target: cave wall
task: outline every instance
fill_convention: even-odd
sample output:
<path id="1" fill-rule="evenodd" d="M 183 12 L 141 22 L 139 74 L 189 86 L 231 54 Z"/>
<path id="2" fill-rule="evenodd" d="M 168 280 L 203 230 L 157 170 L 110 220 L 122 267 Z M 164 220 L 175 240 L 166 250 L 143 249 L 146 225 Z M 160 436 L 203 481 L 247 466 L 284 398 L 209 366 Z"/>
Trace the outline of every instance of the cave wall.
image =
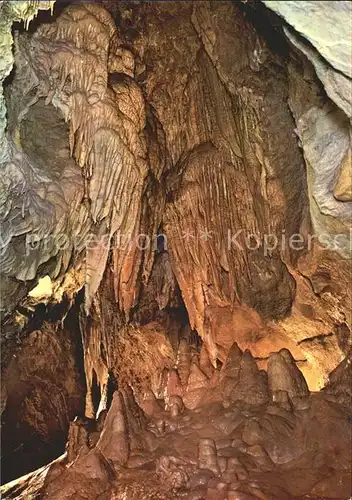
<path id="1" fill-rule="evenodd" d="M 7 482 L 54 459 L 63 452 L 70 422 L 78 415 L 84 415 L 84 402 L 85 384 L 83 372 L 81 345 L 78 331 L 73 329 L 71 324 L 65 328 L 45 322 L 39 330 L 34 330 L 13 350 L 10 360 L 3 369 L 2 378 L 2 412 L 1 419 L 2 441 L 2 483 Z"/>
<path id="2" fill-rule="evenodd" d="M 33 19 L 40 9 L 53 9 L 54 1 L 50 0 L 48 1 L 44 0 L 39 6 L 35 1 L 30 0 L 21 2 L 9 2 L 1 0 L 0 5 L 0 22 L 1 42 L 0 49 L 1 53 L 0 74 L 0 138 L 1 162 L 8 160 L 10 153 L 8 149 L 8 144 L 5 135 L 6 127 L 7 123 L 6 108 L 3 92 L 3 82 L 10 74 L 14 63 L 13 50 L 12 23 L 23 20 L 27 27 L 32 19 Z"/>

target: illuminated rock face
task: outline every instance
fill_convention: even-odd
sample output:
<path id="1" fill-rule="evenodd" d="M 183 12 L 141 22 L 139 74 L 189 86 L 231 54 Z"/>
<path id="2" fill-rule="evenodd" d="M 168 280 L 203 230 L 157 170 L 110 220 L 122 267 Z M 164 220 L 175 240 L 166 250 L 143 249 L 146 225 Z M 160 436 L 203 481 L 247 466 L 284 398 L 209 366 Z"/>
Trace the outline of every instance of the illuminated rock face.
<path id="1" fill-rule="evenodd" d="M 73 192 L 72 174 L 66 189 L 60 178 L 61 197 L 66 197 L 61 204 L 61 213 L 55 213 L 55 207 L 42 207 L 37 226 L 18 229 L 14 217 L 10 217 L 12 234 L 7 235 L 8 253 L 11 257 L 11 237 L 20 234 L 39 239 L 38 246 L 48 237 L 54 242 L 48 253 L 43 258 L 44 263 L 57 253 L 57 239 L 63 234 L 68 235 L 72 244 L 69 249 L 75 258 L 80 250 L 80 243 L 90 228 L 98 242 L 86 251 L 87 311 L 92 297 L 97 290 L 105 267 L 110 246 L 110 238 L 118 231 L 130 235 L 138 234 L 142 192 L 147 171 L 145 141 L 139 134 L 145 126 L 145 114 L 143 98 L 139 87 L 128 77 L 108 87 L 108 70 L 118 63 L 119 58 L 117 32 L 109 13 L 93 4 L 68 8 L 56 23 L 42 26 L 32 38 L 22 36 L 19 41 L 19 51 L 25 64 L 18 76 L 15 88 L 21 88 L 22 79 L 26 79 L 26 91 L 35 90 L 30 103 L 25 95 L 22 100 L 23 109 L 17 104 L 13 104 L 14 110 L 21 119 L 39 98 L 44 97 L 47 105 L 51 103 L 60 110 L 69 125 L 69 137 L 70 151 L 81 170 L 79 174 L 81 191 Z M 116 271 L 116 283 L 117 297 L 121 299 L 121 308 L 127 311 L 131 308 L 133 300 L 129 288 L 135 286 L 136 277 L 132 273 L 128 262 L 137 260 L 136 249 L 121 252 Z M 16 274 L 17 279 L 34 279 L 40 263 L 34 262 L 28 275 Z M 117 55 L 108 51 L 115 42 Z M 24 259 L 23 266 L 29 265 L 29 259 Z M 11 268 L 9 263 L 7 271 L 11 276 Z M 127 74 L 130 61 L 127 57 Z M 48 218 L 48 227 L 43 225 Z M 50 213 L 53 221 L 50 227 Z M 63 218 L 69 219 L 65 225 Z M 81 249 L 87 246 L 86 240 Z"/>
<path id="2" fill-rule="evenodd" d="M 37 14 L 40 9 L 53 9 L 55 0 L 45 0 L 39 3 L 32 0 L 17 2 L 12 2 L 5 0 L 1 0 L 0 5 L 0 53 L 1 57 L 0 68 L 0 155 L 0 162 L 8 160 L 11 154 L 9 150 L 5 134 L 7 122 L 6 109 L 3 93 L 3 82 L 10 74 L 13 67 L 13 48 L 12 25 L 13 22 L 23 21 L 27 28 L 29 23 Z"/>
<path id="3" fill-rule="evenodd" d="M 351 83 L 352 71 L 350 48 L 352 41 L 350 26 L 350 17 L 352 13 L 351 3 L 347 1 L 337 2 L 333 1 L 317 6 L 314 2 L 308 1 L 299 2 L 295 1 L 283 2 L 272 0 L 264 0 L 265 4 L 284 18 L 290 26 L 286 28 L 289 36 L 293 38 L 314 65 L 318 76 L 322 81 L 330 98 L 335 101 L 337 105 L 343 109 L 350 118 L 351 114 L 351 95 L 348 88 Z M 302 41 L 294 34 L 294 30 L 303 37 Z"/>
<path id="4" fill-rule="evenodd" d="M 61 328 L 79 290 L 84 289 L 84 299 L 75 312 L 80 325 L 86 386 L 85 415 L 91 419 L 105 415 L 111 401 L 112 386 L 146 388 L 145 406 L 153 416 L 161 412 L 155 397 L 163 397 L 173 417 L 195 409 L 203 402 L 220 403 L 217 394 L 224 390 L 224 407 L 246 401 L 258 407 L 271 400 L 291 412 L 295 397 L 305 400 L 310 390 L 320 390 L 347 353 L 351 344 L 351 271 L 348 260 L 351 207 L 351 158 L 350 129 L 346 98 L 334 78 L 339 67 L 323 69 L 314 48 L 299 40 L 286 25 L 282 32 L 270 26 L 284 21 L 269 16 L 262 5 L 253 6 L 234 2 L 125 4 L 107 2 L 70 4 L 48 23 L 38 22 L 34 30 L 15 34 L 15 71 L 6 88 L 7 122 L 6 154 L 1 159 L 0 208 L 2 219 L 1 254 L 1 305 L 5 318 L 6 356 L 22 354 L 12 345 L 32 332 L 28 318 L 38 302 L 46 303 L 44 317 Z M 117 415 L 106 419 L 122 450 L 111 458 L 119 467 L 130 460 L 131 444 L 126 441 L 131 394 L 117 394 L 112 404 Z M 291 441 L 277 452 L 268 443 L 274 438 L 256 430 L 253 422 L 246 443 L 265 464 L 285 462 Z M 224 459 L 214 455 L 214 441 L 203 436 L 197 459 L 204 463 L 208 454 L 212 473 L 222 471 Z M 160 474 L 182 485 L 185 480 L 182 464 L 160 458 Z M 97 469 L 104 480 L 107 472 L 94 453 L 89 452 L 82 466 L 84 470 Z M 86 441 L 89 432 L 77 424 L 70 431 L 75 440 Z M 50 292 L 39 296 L 35 286 L 42 277 L 50 281 Z M 110 455 L 109 437 L 101 435 L 97 450 Z M 281 14 L 296 28 L 288 10 Z M 236 376 L 223 371 L 233 363 Z M 56 305 L 63 308 L 58 317 L 51 312 Z M 163 423 L 155 422 L 157 433 L 163 432 Z M 132 432 L 144 434 L 141 422 Z M 269 7 L 278 10 L 277 2 L 265 2 Z M 9 405 L 7 382 L 3 394 Z M 14 17 L 7 18 L 7 33 Z M 0 77 L 10 72 L 10 62 Z M 298 30 L 312 42 L 312 35 Z M 69 456 L 78 451 L 75 442 Z M 332 64 L 327 52 L 320 52 Z M 240 347 L 233 353 L 234 341 Z"/>
<path id="5" fill-rule="evenodd" d="M 319 4 L 309 1 L 298 2 L 294 1 L 284 2 L 265 0 L 266 5 L 285 19 L 287 23 L 284 27 L 285 34 L 297 53 L 304 54 L 297 68 L 297 58 L 292 58 L 291 80 L 293 89 L 290 100 L 290 105 L 297 124 L 297 132 L 302 145 L 307 167 L 312 222 L 316 233 L 324 235 L 325 244 L 330 244 L 337 234 L 345 235 L 340 240 L 337 250 L 346 257 L 351 255 L 351 249 L 349 244 L 352 206 L 351 201 L 351 127 L 350 123 L 352 106 L 352 61 L 350 47 L 352 42 L 351 33 L 351 4 L 347 1 Z M 323 96 L 316 79 L 310 77 L 312 70 L 305 57 L 309 60 L 329 99 Z M 303 71 L 308 78 L 299 78 L 297 93 L 296 71 Z"/>

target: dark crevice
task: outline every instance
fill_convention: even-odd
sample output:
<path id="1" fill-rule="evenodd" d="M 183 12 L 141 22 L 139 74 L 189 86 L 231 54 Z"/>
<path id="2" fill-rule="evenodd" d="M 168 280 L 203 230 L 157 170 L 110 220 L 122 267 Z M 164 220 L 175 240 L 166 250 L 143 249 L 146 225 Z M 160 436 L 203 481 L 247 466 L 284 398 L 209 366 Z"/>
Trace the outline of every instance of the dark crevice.
<path id="1" fill-rule="evenodd" d="M 1 423 L 2 437 L 2 471 L 1 478 L 2 484 L 44 465 L 62 454 L 65 448 L 69 423 L 76 415 L 84 416 L 85 380 L 82 345 L 78 319 L 78 315 L 83 299 L 83 291 L 79 291 L 72 305 L 66 296 L 60 304 L 38 304 L 35 308 L 21 337 L 21 342 L 18 353 L 14 348 L 13 361 L 9 363 L 3 377 L 9 392 L 5 410 L 2 415 Z M 38 340 L 45 350 L 34 355 L 31 335 L 39 335 Z M 55 373 L 56 363 L 63 363 L 68 371 Z M 66 383 L 71 377 L 75 392 L 69 393 Z M 44 356 L 47 369 L 38 361 L 34 362 L 36 357 Z M 20 365 L 15 363 L 19 355 L 28 357 L 28 361 L 24 358 Z M 35 423 L 36 419 L 43 419 L 40 432 Z M 56 343 L 63 343 L 57 352 Z M 55 360 L 56 353 L 64 357 Z"/>

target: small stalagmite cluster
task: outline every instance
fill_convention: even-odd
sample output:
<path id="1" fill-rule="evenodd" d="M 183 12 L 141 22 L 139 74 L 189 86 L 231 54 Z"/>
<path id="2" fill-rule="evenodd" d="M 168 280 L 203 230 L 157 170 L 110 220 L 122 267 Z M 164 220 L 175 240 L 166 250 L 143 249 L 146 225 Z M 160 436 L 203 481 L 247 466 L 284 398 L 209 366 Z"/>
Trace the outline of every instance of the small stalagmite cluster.
<path id="1" fill-rule="evenodd" d="M 111 0 L 50 2 L 0 0 L 0 219 L 1 400 L 4 498 L 95 499 L 153 499 L 346 498 L 352 495 L 350 484 L 352 297 L 351 242 L 352 199 L 351 126 L 351 2 L 269 1 L 172 2 Z"/>
<path id="2" fill-rule="evenodd" d="M 351 393 L 350 379 L 351 375 L 351 356 L 334 371 L 326 388 L 320 393 L 310 393 L 304 377 L 287 348 L 269 356 L 267 371 L 260 370 L 249 351 L 244 352 L 234 343 L 223 366 L 206 375 L 200 366 L 205 357 L 189 344 L 192 355 L 186 358 L 184 344 L 180 345 L 179 368 L 166 370 L 162 390 L 163 397 L 157 398 L 149 388 L 135 392 L 128 386 L 113 393 L 109 409 L 101 412 L 97 420 L 76 418 L 70 425 L 65 455 L 56 461 L 49 467 L 8 490 L 9 499 L 25 491 L 29 495 L 39 489 L 42 497 L 54 500 L 83 498 L 130 499 L 185 499 L 228 500 L 238 499 L 347 498 L 350 490 L 350 475 L 349 462 L 352 443 L 349 416 Z"/>

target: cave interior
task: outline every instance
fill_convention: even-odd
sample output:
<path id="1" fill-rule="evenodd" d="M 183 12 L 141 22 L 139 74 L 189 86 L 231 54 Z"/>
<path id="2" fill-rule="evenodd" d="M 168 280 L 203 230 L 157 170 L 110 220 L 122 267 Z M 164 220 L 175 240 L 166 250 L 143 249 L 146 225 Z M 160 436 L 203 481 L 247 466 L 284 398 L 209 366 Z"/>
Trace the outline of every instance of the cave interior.
<path id="1" fill-rule="evenodd" d="M 348 499 L 352 497 L 352 336 L 351 244 L 352 212 L 352 3 L 348 1 L 273 1 L 269 0 L 181 1 L 99 0 L 95 1 L 0 1 L 0 175 L 1 433 L 1 498 L 68 500 L 231 500 Z"/>

